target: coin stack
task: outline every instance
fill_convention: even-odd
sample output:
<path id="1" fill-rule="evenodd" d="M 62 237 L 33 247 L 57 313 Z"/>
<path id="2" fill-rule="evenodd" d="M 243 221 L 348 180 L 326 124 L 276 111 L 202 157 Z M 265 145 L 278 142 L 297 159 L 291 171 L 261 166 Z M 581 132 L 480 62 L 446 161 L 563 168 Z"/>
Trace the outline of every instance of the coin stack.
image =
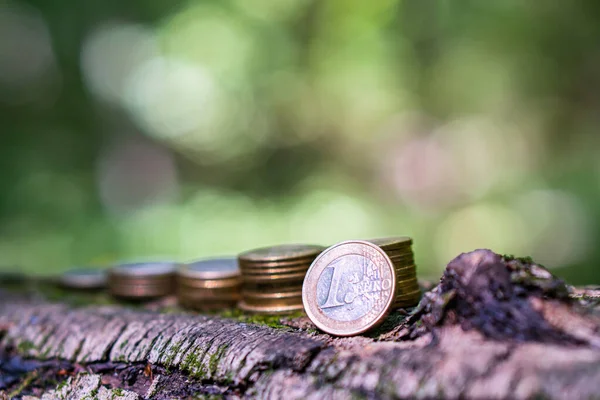
<path id="1" fill-rule="evenodd" d="M 388 238 L 371 239 L 367 241 L 380 247 L 388 256 L 394 265 L 396 276 L 396 296 L 392 308 L 409 307 L 415 306 L 420 301 L 421 293 L 416 274 L 416 269 L 412 247 L 412 239 L 408 237 L 392 237 Z"/>
<path id="2" fill-rule="evenodd" d="M 302 296 L 302 284 L 307 271 L 314 259 L 320 254 L 324 247 L 315 245 L 281 245 L 273 247 L 262 248 L 241 253 L 238 258 L 243 280 L 242 293 L 242 300 L 238 305 L 240 309 L 248 312 L 268 314 L 283 314 L 303 309 Z"/>
<path id="3" fill-rule="evenodd" d="M 179 303 L 184 307 L 200 310 L 214 310 L 234 307 L 240 299 L 241 279 L 237 258 L 223 258 L 202 260 L 183 265 L 178 270 L 176 276 L 176 289 Z"/>
<path id="4" fill-rule="evenodd" d="M 58 279 L 59 285 L 66 289 L 86 291 L 96 291 L 105 288 L 107 279 L 106 276 L 106 271 L 102 269 L 73 269 L 62 273 Z"/>
<path id="5" fill-rule="evenodd" d="M 112 295 L 118 298 L 133 300 L 148 300 L 166 296 L 174 293 L 174 285 L 175 263 L 169 262 L 141 262 L 139 263 L 120 264 L 114 267 L 109 271 L 108 282 L 109 290 Z"/>

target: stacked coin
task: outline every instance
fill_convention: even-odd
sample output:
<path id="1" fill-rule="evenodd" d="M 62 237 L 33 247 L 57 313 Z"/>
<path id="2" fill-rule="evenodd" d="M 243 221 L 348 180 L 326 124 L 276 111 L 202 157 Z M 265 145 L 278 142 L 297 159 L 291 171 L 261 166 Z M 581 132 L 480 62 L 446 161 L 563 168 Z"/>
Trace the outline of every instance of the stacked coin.
<path id="1" fill-rule="evenodd" d="M 408 237 L 392 237 L 388 238 L 371 239 L 367 241 L 380 247 L 388 256 L 393 263 L 396 275 L 396 297 L 392 308 L 407 307 L 415 306 L 419 302 L 421 294 L 416 274 L 416 269 L 412 247 L 412 239 Z"/>
<path id="2" fill-rule="evenodd" d="M 103 289 L 106 285 L 106 271 L 102 269 L 73 269 L 63 273 L 58 279 L 58 284 L 66 289 L 87 291 Z"/>
<path id="3" fill-rule="evenodd" d="M 280 245 L 272 247 L 256 249 L 240 254 L 238 258 L 243 280 L 242 293 L 242 300 L 238 305 L 240 309 L 250 312 L 269 314 L 278 314 L 287 313 L 303 309 L 302 298 L 302 284 L 307 271 L 314 259 L 320 254 L 324 247 L 315 245 Z"/>
<path id="4" fill-rule="evenodd" d="M 169 262 L 141 262 L 137 263 L 120 264 L 114 267 L 109 271 L 108 282 L 110 293 L 114 296 L 120 298 L 134 300 L 147 300 L 162 297 L 174 293 L 174 285 L 175 263 Z"/>
<path id="5" fill-rule="evenodd" d="M 177 295 L 180 304 L 185 307 L 201 310 L 214 310 L 234 307 L 240 299 L 241 279 L 237 258 L 219 258 L 196 261 L 182 266 L 178 269 L 176 278 L 177 286 Z"/>

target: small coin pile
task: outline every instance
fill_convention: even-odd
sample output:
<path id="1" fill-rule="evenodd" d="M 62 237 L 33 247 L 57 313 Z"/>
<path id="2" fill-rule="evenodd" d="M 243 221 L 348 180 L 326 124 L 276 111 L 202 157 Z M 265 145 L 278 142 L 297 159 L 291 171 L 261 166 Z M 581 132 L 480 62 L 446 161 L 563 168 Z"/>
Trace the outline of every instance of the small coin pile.
<path id="1" fill-rule="evenodd" d="M 242 288 L 242 299 L 238 305 L 240 309 L 247 312 L 268 314 L 285 314 L 303 309 L 302 294 L 302 284 L 308 269 L 315 258 L 320 254 L 324 247 L 315 245 L 282 245 L 248 251 L 238 255 L 239 265 L 241 270 L 243 283 Z"/>
<path id="2" fill-rule="evenodd" d="M 175 263 L 169 262 L 140 262 L 136 263 L 120 264 L 110 269 L 108 277 L 108 284 L 110 293 L 117 298 L 133 300 L 150 300 L 166 296 L 174 293 Z"/>
<path id="3" fill-rule="evenodd" d="M 237 259 L 232 257 L 202 260 L 183 265 L 178 269 L 176 279 L 176 288 L 179 304 L 184 307 L 199 310 L 214 310 L 234 307 L 240 299 L 241 277 Z"/>
<path id="4" fill-rule="evenodd" d="M 58 279 L 58 284 L 62 287 L 66 289 L 85 291 L 100 290 L 105 288 L 107 281 L 106 271 L 103 269 L 73 269 L 62 273 Z"/>
<path id="5" fill-rule="evenodd" d="M 409 307 L 417 305 L 421 296 L 421 291 L 418 284 L 416 273 L 416 269 L 412 247 L 412 239 L 408 237 L 391 237 L 387 238 L 372 239 L 367 241 L 380 247 L 387 255 L 393 263 L 396 275 L 396 296 L 392 308 Z"/>

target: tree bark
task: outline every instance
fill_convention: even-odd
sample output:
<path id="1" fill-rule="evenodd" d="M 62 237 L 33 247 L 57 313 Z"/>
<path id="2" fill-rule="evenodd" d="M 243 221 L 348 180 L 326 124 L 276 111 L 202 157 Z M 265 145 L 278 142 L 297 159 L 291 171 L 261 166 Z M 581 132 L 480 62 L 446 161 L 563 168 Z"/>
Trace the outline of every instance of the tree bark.
<path id="1" fill-rule="evenodd" d="M 300 399 L 359 398 L 530 398 L 570 399 L 600 397 L 600 290 L 570 288 L 532 260 L 503 257 L 486 250 L 479 250 L 458 257 L 449 264 L 439 284 L 426 293 L 417 309 L 394 311 L 381 327 L 367 335 L 345 338 L 337 338 L 318 332 L 306 317 L 284 318 L 274 327 L 227 318 L 178 312 L 164 313 L 119 306 L 74 306 L 29 299 L 0 292 L 0 385 L 4 376 L 4 396 L 28 394 L 43 398 L 87 398 L 160 399 L 215 395 L 230 398 Z"/>

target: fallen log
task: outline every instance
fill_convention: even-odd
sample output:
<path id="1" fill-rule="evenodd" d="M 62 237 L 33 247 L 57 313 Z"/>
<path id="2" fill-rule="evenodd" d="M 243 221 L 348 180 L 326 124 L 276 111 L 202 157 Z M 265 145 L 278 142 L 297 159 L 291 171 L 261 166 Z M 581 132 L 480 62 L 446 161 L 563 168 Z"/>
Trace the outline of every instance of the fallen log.
<path id="1" fill-rule="evenodd" d="M 380 328 L 365 335 L 347 338 L 337 338 L 318 332 L 306 317 L 283 318 L 270 326 L 237 318 L 192 314 L 172 310 L 168 313 L 114 305 L 94 305 L 74 306 L 0 292 L 0 389 L 5 397 L 31 395 L 37 398 L 138 398 L 161 399 L 218 396 L 229 398 L 309 398 L 524 398 L 540 397 L 554 399 L 596 398 L 600 395 L 600 297 L 597 290 L 571 288 L 531 260 L 500 256 L 488 250 L 479 250 L 458 257 L 449 264 L 439 284 L 426 293 L 417 309 L 394 311 Z"/>

